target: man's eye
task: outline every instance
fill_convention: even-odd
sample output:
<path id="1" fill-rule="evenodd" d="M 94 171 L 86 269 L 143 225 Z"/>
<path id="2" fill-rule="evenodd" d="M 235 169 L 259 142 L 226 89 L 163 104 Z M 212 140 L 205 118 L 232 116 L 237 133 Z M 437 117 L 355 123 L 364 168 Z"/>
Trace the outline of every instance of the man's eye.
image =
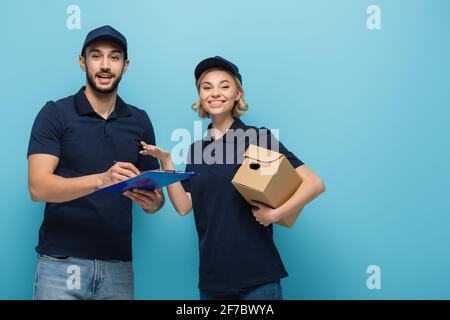
<path id="1" fill-rule="evenodd" d="M 230 87 L 228 86 L 222 86 L 222 89 L 228 89 Z"/>
<path id="2" fill-rule="evenodd" d="M 113 56 L 112 59 L 114 60 L 118 60 L 121 59 L 117 56 Z"/>
<path id="3" fill-rule="evenodd" d="M 92 55 L 92 58 L 95 59 L 99 58 L 99 56 L 97 55 Z"/>
<path id="4" fill-rule="evenodd" d="M 210 87 L 203 87 L 204 90 L 210 90 L 212 88 Z"/>

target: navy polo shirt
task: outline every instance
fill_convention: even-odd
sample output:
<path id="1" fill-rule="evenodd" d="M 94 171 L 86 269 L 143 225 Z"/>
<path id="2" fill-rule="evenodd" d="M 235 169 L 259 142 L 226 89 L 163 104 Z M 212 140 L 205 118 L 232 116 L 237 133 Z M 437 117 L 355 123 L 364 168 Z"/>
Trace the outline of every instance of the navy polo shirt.
<path id="1" fill-rule="evenodd" d="M 272 133 L 266 129 L 247 126 L 239 119 L 235 119 L 233 124 L 224 136 L 216 140 L 212 139 L 211 134 L 191 145 L 187 162 L 186 171 L 195 171 L 201 175 L 182 182 L 185 191 L 191 193 L 194 214 L 199 240 L 200 265 L 199 272 L 199 288 L 221 290 L 248 287 L 278 280 L 288 275 L 273 240 L 273 229 L 272 225 L 265 227 L 258 223 L 251 212 L 251 207 L 233 186 L 231 181 L 243 160 L 243 155 L 249 144 L 256 144 L 269 149 L 278 151 L 286 156 L 295 169 L 304 163 L 277 141 Z M 241 138 L 236 138 L 238 130 L 242 133 Z M 257 132 L 253 135 L 247 132 Z M 278 144 L 278 150 L 274 147 Z"/>
<path id="2" fill-rule="evenodd" d="M 60 158 L 54 174 L 67 178 L 78 177 L 105 172 L 116 162 L 132 162 L 140 171 L 160 168 L 158 162 L 154 157 L 139 155 L 140 140 L 155 145 L 155 136 L 151 122 L 145 111 L 127 104 L 118 95 L 114 110 L 106 120 L 95 112 L 84 93 L 85 86 L 78 93 L 55 102 L 47 102 L 37 115 L 31 133 L 27 156 L 34 154 L 49 154 Z M 44 219 L 39 232 L 39 241 L 36 251 L 41 254 L 69 256 L 90 259 L 128 261 L 132 259 L 131 245 L 132 225 L 132 201 L 121 194 L 109 193 L 92 193 L 78 199 L 62 203 L 46 203 Z"/>

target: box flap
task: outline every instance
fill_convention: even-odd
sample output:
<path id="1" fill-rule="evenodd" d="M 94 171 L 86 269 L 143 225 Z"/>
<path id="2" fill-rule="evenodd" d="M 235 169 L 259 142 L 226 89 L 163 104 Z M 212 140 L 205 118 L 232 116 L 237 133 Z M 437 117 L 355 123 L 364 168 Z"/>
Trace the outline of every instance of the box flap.
<path id="1" fill-rule="evenodd" d="M 251 144 L 250 144 L 245 153 L 245 157 L 257 162 L 266 163 L 270 163 L 275 161 L 283 157 L 284 157 L 284 155 L 280 153 L 270 150 Z"/>

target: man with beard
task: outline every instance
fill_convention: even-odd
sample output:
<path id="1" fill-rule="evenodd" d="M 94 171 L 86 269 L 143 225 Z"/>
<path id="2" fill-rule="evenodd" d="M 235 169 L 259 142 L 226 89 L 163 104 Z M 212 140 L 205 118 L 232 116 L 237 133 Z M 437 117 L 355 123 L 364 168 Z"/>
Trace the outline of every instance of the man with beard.
<path id="1" fill-rule="evenodd" d="M 39 232 L 39 242 L 36 248 L 38 259 L 33 295 L 34 299 L 134 299 L 131 243 L 132 223 L 132 199 L 149 214 L 158 211 L 164 203 L 164 196 L 160 189 L 153 192 L 137 189 L 120 194 L 104 193 L 94 193 L 98 189 L 134 177 L 144 170 L 159 169 L 157 159 L 138 154 L 142 141 L 155 145 L 155 138 L 151 121 L 145 111 L 125 103 L 117 94 L 118 85 L 129 64 L 126 38 L 111 26 L 103 26 L 88 33 L 79 58 L 80 66 L 86 74 L 86 86 L 81 88 L 76 94 L 60 100 L 47 102 L 36 117 L 31 133 L 28 151 L 29 189 L 32 200 L 46 202 L 44 219 Z"/>

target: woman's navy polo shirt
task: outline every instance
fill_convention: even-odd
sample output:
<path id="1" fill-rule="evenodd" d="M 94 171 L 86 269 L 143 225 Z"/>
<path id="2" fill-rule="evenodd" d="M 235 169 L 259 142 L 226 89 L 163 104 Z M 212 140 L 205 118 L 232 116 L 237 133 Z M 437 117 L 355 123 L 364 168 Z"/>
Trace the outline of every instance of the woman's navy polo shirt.
<path id="1" fill-rule="evenodd" d="M 54 173 L 65 178 L 70 178 L 105 172 L 117 161 L 133 163 L 139 170 L 158 169 L 159 165 L 155 157 L 139 155 L 140 140 L 155 145 L 155 137 L 151 122 L 145 111 L 126 104 L 118 95 L 114 110 L 106 121 L 95 112 L 87 99 L 83 86 L 78 93 L 55 102 L 51 101 L 44 106 L 36 117 L 31 133 L 27 156 L 34 154 L 50 154 L 59 158 L 59 163 Z M 132 259 L 131 239 L 132 229 L 132 201 L 121 194 L 105 193 L 93 193 L 78 199 L 62 203 L 46 203 L 44 219 L 39 232 L 39 243 L 36 249 L 39 254 L 69 256 L 90 259 L 128 261 Z"/>
<path id="2" fill-rule="evenodd" d="M 246 126 L 240 119 L 236 119 L 225 135 L 219 139 L 213 140 L 210 134 L 191 145 L 187 162 L 186 171 L 194 171 L 201 174 L 182 183 L 185 191 L 191 193 L 194 214 L 199 240 L 200 269 L 199 274 L 199 289 L 213 289 L 217 290 L 248 287 L 278 280 L 288 275 L 273 240 L 273 230 L 272 225 L 265 227 L 258 223 L 251 212 L 251 207 L 238 192 L 231 183 L 232 179 L 242 162 L 244 153 L 250 142 L 274 150 L 277 142 L 279 152 L 285 155 L 295 169 L 304 163 L 289 151 L 266 129 Z M 243 139 L 237 138 L 233 133 L 244 132 Z M 244 134 L 252 131 L 258 133 L 253 136 Z M 270 137 L 264 140 L 260 137 Z"/>

